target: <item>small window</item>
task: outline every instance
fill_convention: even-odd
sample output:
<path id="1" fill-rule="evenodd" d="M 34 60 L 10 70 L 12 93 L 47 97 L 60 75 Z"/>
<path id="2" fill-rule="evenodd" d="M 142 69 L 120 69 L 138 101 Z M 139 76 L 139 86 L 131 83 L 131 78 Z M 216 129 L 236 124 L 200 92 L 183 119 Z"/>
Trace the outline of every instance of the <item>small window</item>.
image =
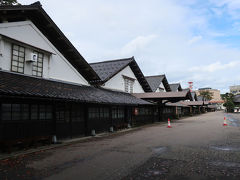
<path id="1" fill-rule="evenodd" d="M 21 120 L 21 108 L 20 104 L 12 104 L 12 120 L 17 121 Z"/>
<path id="2" fill-rule="evenodd" d="M 133 88 L 134 80 L 129 78 L 124 78 L 124 86 L 125 92 L 132 93 L 133 93 Z"/>
<path id="3" fill-rule="evenodd" d="M 47 105 L 46 108 L 46 118 L 47 120 L 51 120 L 52 118 L 52 106 L 51 105 Z"/>
<path id="4" fill-rule="evenodd" d="M 1 112 L 2 110 L 2 120 L 5 121 L 10 121 L 11 119 L 11 104 L 2 104 L 2 105 L 1 108 L 2 106 Z"/>
<path id="5" fill-rule="evenodd" d="M 11 71 L 20 73 L 24 73 L 24 66 L 25 52 L 25 48 L 21 46 L 17 45 L 13 45 L 12 48 L 12 58 Z"/>
<path id="6" fill-rule="evenodd" d="M 139 108 L 138 111 L 138 115 L 145 115 L 145 109 L 143 108 Z"/>
<path id="7" fill-rule="evenodd" d="M 135 83 L 131 80 L 130 79 L 129 84 L 130 93 L 133 93 L 133 83 Z"/>
<path id="8" fill-rule="evenodd" d="M 64 104 L 59 104 L 56 108 L 56 118 L 57 122 L 64 122 L 65 116 L 65 108 Z"/>
<path id="9" fill-rule="evenodd" d="M 74 105 L 72 108 L 71 117 L 72 115 L 72 122 L 84 122 L 84 118 L 83 107 Z"/>
<path id="10" fill-rule="evenodd" d="M 99 108 L 100 118 L 104 118 L 104 108 Z"/>
<path id="11" fill-rule="evenodd" d="M 127 78 L 124 79 L 125 92 L 128 92 L 129 88 L 129 82 Z"/>
<path id="12" fill-rule="evenodd" d="M 124 118 L 124 108 L 119 108 L 121 107 L 117 108 L 119 107 L 114 107 L 112 110 L 112 117 L 113 119 L 117 119 Z"/>
<path id="13" fill-rule="evenodd" d="M 32 67 L 32 74 L 33 76 L 42 77 L 43 71 L 43 60 L 44 56 L 43 53 L 38 52 L 34 51 L 35 54 L 37 54 L 37 61 L 35 62 L 33 62 Z"/>
<path id="14" fill-rule="evenodd" d="M 31 105 L 31 119 L 34 120 L 38 120 L 38 105 Z"/>
<path id="15" fill-rule="evenodd" d="M 109 118 L 109 109 L 107 108 L 99 108 L 100 118 Z"/>
<path id="16" fill-rule="evenodd" d="M 122 108 L 118 108 L 118 118 L 124 118 L 124 109 Z"/>
<path id="17" fill-rule="evenodd" d="M 46 116 L 46 112 L 45 105 L 40 105 L 39 108 L 39 119 L 41 120 L 45 120 Z"/>
<path id="18" fill-rule="evenodd" d="M 29 110 L 29 105 L 27 104 L 22 104 L 22 119 L 25 120 L 29 120 L 29 113 L 30 115 Z"/>
<path id="19" fill-rule="evenodd" d="M 34 105 L 26 104 L 1 104 L 1 116 L 3 121 L 27 121 L 34 120 L 32 121 L 41 120 L 51 120 L 52 118 L 52 106 L 50 105 L 42 105 L 32 104 Z"/>
<path id="20" fill-rule="evenodd" d="M 89 112 L 88 110 L 89 114 L 89 118 L 92 119 L 97 118 L 98 120 L 99 116 L 99 108 L 89 108 Z"/>
<path id="21" fill-rule="evenodd" d="M 104 108 L 104 118 L 109 118 L 109 108 Z"/>
<path id="22" fill-rule="evenodd" d="M 113 119 L 117 119 L 118 117 L 118 110 L 115 106 L 112 110 L 112 117 Z"/>

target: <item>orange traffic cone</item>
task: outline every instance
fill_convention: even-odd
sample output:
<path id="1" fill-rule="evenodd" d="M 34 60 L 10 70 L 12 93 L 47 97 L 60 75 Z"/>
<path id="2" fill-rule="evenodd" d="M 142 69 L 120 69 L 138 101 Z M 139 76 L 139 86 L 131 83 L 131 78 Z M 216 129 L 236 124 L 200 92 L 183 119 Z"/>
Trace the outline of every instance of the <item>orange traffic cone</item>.
<path id="1" fill-rule="evenodd" d="M 167 128 L 172 128 L 171 125 L 169 117 L 168 119 L 168 124 Z"/>
<path id="2" fill-rule="evenodd" d="M 226 116 L 225 118 L 224 116 L 224 121 L 223 126 L 227 126 Z"/>

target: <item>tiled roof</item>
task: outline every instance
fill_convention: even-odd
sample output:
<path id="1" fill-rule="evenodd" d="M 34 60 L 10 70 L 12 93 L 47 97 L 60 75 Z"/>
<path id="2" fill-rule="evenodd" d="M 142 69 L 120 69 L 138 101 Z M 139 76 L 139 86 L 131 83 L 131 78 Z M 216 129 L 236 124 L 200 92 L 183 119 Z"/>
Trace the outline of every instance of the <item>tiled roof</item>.
<path id="1" fill-rule="evenodd" d="M 174 84 L 169 84 L 169 85 L 171 89 L 171 91 L 175 92 L 179 90 L 179 91 L 183 91 L 182 90 L 180 83 L 172 83 Z"/>
<path id="2" fill-rule="evenodd" d="M 127 59 L 122 59 L 106 61 L 94 63 L 90 63 L 90 65 L 95 71 L 101 79 L 101 80 L 105 82 L 115 75 L 124 68 L 128 65 L 129 65 L 129 63 L 133 61 L 133 58 L 125 58 Z"/>
<path id="3" fill-rule="evenodd" d="M 198 106 L 207 105 L 210 103 L 207 101 L 181 101 L 182 104 L 190 106 Z"/>
<path id="4" fill-rule="evenodd" d="M 179 102 L 174 103 L 168 102 L 167 104 L 166 102 L 166 106 L 171 106 L 184 107 L 189 107 L 190 109 L 190 106 L 185 105 Z"/>
<path id="5" fill-rule="evenodd" d="M 168 83 L 165 75 L 158 75 L 154 76 L 145 76 L 145 77 L 151 88 L 154 93 L 161 84 L 162 82 L 164 86 L 167 91 L 171 91 L 170 87 Z"/>
<path id="6" fill-rule="evenodd" d="M 43 98 L 59 100 L 65 100 L 81 102 L 97 103 L 108 104 L 128 105 L 132 105 L 151 104 L 143 100 L 137 98 L 127 93 L 114 91 L 101 88 L 97 88 L 90 86 L 88 86 L 73 84 L 51 80 L 47 80 L 42 78 L 37 78 L 29 76 L 17 74 L 18 73 L 13 73 L 2 71 L 0 71 L 0 96 L 10 96 L 38 98 Z"/>
<path id="7" fill-rule="evenodd" d="M 105 61 L 93 63 L 90 63 L 91 66 L 101 79 L 102 83 L 102 84 L 106 82 L 122 70 L 129 65 L 129 66 L 133 72 L 137 79 L 140 84 L 145 92 L 152 92 L 151 88 L 145 78 L 141 70 L 136 62 L 134 57 L 129 58 L 121 59 Z"/>
<path id="8" fill-rule="evenodd" d="M 0 15 L 1 19 L 7 20 L 9 22 L 13 22 L 26 21 L 26 19 L 30 20 L 56 48 L 71 64 L 86 80 L 93 84 L 97 84 L 100 79 L 96 73 L 86 61 L 78 51 L 67 38 L 54 22 L 45 11 L 39 1 L 30 5 L 8 5 L 0 6 Z"/>
<path id="9" fill-rule="evenodd" d="M 212 104 L 216 104 L 216 103 L 224 103 L 224 100 L 211 100 L 208 102 Z M 240 99 L 239 99 L 240 100 Z M 240 102 L 240 101 L 239 101 Z"/>
<path id="10" fill-rule="evenodd" d="M 145 77 L 148 82 L 150 86 L 153 91 L 154 92 L 155 92 L 162 82 L 165 76 L 166 75 L 160 75 L 158 76 L 145 76 Z"/>
<path id="11" fill-rule="evenodd" d="M 152 100 L 171 100 L 176 102 L 182 100 L 188 100 L 186 99 L 192 100 L 192 99 L 191 95 L 189 91 L 182 91 L 178 92 L 160 92 L 144 93 L 134 93 L 133 95 L 138 98 Z"/>

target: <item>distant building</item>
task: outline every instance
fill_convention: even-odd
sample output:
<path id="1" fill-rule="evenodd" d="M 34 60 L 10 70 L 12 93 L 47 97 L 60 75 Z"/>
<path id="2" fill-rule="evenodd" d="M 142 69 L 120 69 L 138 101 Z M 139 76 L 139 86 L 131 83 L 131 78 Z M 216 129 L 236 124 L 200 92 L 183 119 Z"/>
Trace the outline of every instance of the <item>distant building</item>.
<path id="1" fill-rule="evenodd" d="M 233 102 L 236 104 L 234 105 L 240 106 L 240 95 L 235 95 L 233 99 Z"/>
<path id="2" fill-rule="evenodd" d="M 233 85 L 235 86 L 230 86 L 229 89 L 230 89 L 230 93 L 234 94 L 235 95 L 240 94 L 240 85 Z"/>
<path id="3" fill-rule="evenodd" d="M 207 87 L 205 88 L 199 88 L 199 89 L 195 91 L 197 95 L 198 101 L 203 100 L 203 98 L 204 97 L 200 96 L 200 92 L 205 91 L 210 91 L 208 92 L 212 93 L 212 99 L 208 102 L 212 105 L 216 106 L 217 111 L 218 110 L 220 110 L 224 109 L 223 102 L 224 104 L 224 102 L 221 97 L 220 92 L 220 90 L 209 88 L 211 87 Z"/>
<path id="4" fill-rule="evenodd" d="M 240 95 L 235 95 L 233 99 L 233 101 L 235 105 L 234 112 L 240 112 Z"/>
<path id="5" fill-rule="evenodd" d="M 211 87 L 207 87 L 205 88 L 199 88 L 199 89 L 195 91 L 198 97 L 199 95 L 200 97 L 200 92 L 204 91 L 208 91 L 212 93 L 212 97 L 211 101 L 222 101 L 222 99 L 220 95 L 220 90 L 209 88 Z"/>

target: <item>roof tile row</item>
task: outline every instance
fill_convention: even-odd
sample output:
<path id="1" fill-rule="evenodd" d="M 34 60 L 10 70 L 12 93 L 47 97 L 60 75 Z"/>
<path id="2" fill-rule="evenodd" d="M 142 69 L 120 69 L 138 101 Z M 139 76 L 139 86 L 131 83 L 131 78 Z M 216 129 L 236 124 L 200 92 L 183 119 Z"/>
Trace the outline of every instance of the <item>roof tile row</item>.
<path id="1" fill-rule="evenodd" d="M 37 97 L 48 98 L 61 99 L 73 101 L 93 103 L 111 104 L 122 105 L 148 105 L 152 103 L 139 99 L 127 93 L 114 91 L 101 88 L 97 88 L 92 86 L 88 86 L 72 84 L 68 83 L 51 80 L 47 80 L 42 78 L 37 78 L 19 74 L 6 72 L 4 71 L 0 71 L 0 95 L 24 96 L 31 97 Z"/>

